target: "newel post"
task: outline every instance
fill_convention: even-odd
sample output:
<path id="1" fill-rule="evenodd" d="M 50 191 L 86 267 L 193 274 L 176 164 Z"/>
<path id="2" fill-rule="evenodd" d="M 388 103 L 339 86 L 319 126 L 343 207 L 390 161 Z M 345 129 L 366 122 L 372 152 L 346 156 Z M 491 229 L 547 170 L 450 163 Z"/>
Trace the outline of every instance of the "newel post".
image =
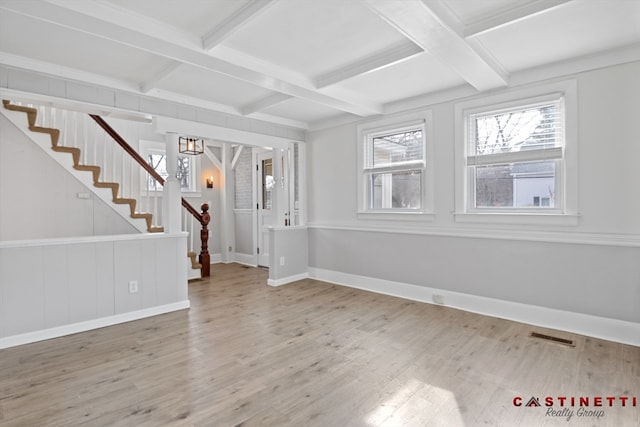
<path id="1" fill-rule="evenodd" d="M 201 243 L 201 252 L 199 256 L 199 263 L 202 265 L 201 270 L 201 277 L 210 277 L 210 255 L 208 251 L 208 240 L 209 236 L 208 225 L 210 221 L 210 215 L 208 212 L 209 206 L 206 202 L 201 205 L 201 209 L 202 223 L 201 221 L 202 228 L 200 233 Z"/>

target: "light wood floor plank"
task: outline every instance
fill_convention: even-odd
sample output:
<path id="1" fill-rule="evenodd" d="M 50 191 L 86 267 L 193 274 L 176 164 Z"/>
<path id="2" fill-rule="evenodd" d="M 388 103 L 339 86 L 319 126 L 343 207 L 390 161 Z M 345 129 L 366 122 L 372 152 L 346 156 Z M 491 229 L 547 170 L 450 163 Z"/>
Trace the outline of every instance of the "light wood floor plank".
<path id="1" fill-rule="evenodd" d="M 338 286 L 308 279 L 277 288 L 266 286 L 266 270 L 223 264 L 213 266 L 211 279 L 193 282 L 188 286 L 192 309 L 0 351 L 0 425 L 5 426 L 320 426 L 362 427 L 397 426 L 630 426 L 640 425 L 640 348 L 606 341 Z M 576 406 L 569 424 L 566 418 L 547 415 L 548 408 L 515 407 L 512 400 L 519 395 L 525 402 L 533 396 L 543 400 L 547 396 L 637 396 L 637 407 L 604 407 L 605 415 L 599 419 L 578 415 Z M 574 340 L 574 348 L 530 337 L 532 331 Z"/>

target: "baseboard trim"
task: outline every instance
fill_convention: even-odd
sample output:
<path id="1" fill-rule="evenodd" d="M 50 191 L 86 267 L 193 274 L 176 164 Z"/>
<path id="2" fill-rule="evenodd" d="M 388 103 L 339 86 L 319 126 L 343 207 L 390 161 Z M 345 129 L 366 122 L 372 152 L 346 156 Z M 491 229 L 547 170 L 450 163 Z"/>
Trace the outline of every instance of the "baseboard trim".
<path id="1" fill-rule="evenodd" d="M 489 316 L 501 318 L 542 327 L 560 330 L 636 346 L 640 346 L 640 323 L 631 322 L 525 304 L 426 287 L 322 269 L 309 267 L 309 277 L 314 279 L 345 286 L 397 297 L 444 306 Z M 434 294 L 440 295 L 444 297 L 445 304 L 435 304 L 434 299 Z"/>
<path id="2" fill-rule="evenodd" d="M 302 273 L 300 274 L 286 277 L 278 279 L 268 279 L 267 284 L 270 286 L 275 287 L 280 286 L 291 283 L 297 281 L 305 279 L 309 277 L 309 273 Z"/>
<path id="3" fill-rule="evenodd" d="M 256 261 L 256 257 L 253 255 L 249 254 L 237 253 L 236 251 L 235 256 L 235 262 L 241 264 L 254 267 L 257 266 Z"/>
<path id="4" fill-rule="evenodd" d="M 190 300 L 185 300 L 178 302 L 144 309 L 110 316 L 61 326 L 7 337 L 0 338 L 0 349 L 12 347 L 64 336 L 127 322 L 137 320 L 162 314 L 190 308 Z"/>

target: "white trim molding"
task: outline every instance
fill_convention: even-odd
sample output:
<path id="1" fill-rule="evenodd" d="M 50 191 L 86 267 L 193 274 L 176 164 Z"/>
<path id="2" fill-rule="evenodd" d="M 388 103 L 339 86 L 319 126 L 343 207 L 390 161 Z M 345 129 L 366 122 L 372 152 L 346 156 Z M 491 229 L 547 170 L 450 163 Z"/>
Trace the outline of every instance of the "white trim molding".
<path id="1" fill-rule="evenodd" d="M 555 329 L 636 346 L 640 346 L 640 323 L 600 317 L 496 299 L 397 282 L 346 273 L 341 272 L 309 267 L 309 277 L 326 282 L 426 303 L 435 304 L 435 294 L 443 298 L 444 304 L 436 304 L 475 313 L 520 322 L 536 326 Z"/>
<path id="2" fill-rule="evenodd" d="M 139 310 L 76 323 L 5 337 L 0 339 L 0 349 L 12 347 L 64 336 L 87 331 L 154 316 L 171 312 L 190 308 L 190 300 L 185 300 L 178 302 Z"/>
<path id="3" fill-rule="evenodd" d="M 578 98 L 577 80 L 573 78 L 559 81 L 506 90 L 494 95 L 475 97 L 454 104 L 455 137 L 455 221 L 494 224 L 556 225 L 573 226 L 579 225 L 578 194 Z M 564 144 L 561 151 L 562 157 L 561 166 L 555 177 L 555 190 L 560 201 L 556 207 L 557 211 L 543 212 L 527 209 L 505 208 L 501 211 L 486 209 L 479 210 L 472 206 L 470 194 L 471 189 L 467 162 L 469 158 L 466 138 L 468 130 L 467 118 L 469 114 L 492 109 L 516 108 L 541 102 L 551 101 L 562 98 L 564 121 Z M 520 161 L 527 159 L 527 153 L 518 153 L 515 160 Z M 551 151 L 554 156 L 559 153 Z"/>
<path id="4" fill-rule="evenodd" d="M 267 284 L 270 286 L 275 287 L 280 286 L 291 283 L 308 278 L 310 274 L 306 273 L 301 273 L 296 275 L 285 277 L 278 279 L 268 279 Z"/>
<path id="5" fill-rule="evenodd" d="M 601 233 L 550 231 L 540 231 L 516 229 L 511 229 L 446 227 L 427 226 L 420 228 L 408 226 L 404 227 L 398 226 L 393 227 L 372 225 L 363 226 L 348 223 L 334 224 L 311 223 L 306 226 L 310 229 L 317 229 L 360 232 L 403 234 L 434 236 L 508 240 L 557 243 L 594 245 L 624 247 L 640 247 L 640 235 L 634 234 Z"/>

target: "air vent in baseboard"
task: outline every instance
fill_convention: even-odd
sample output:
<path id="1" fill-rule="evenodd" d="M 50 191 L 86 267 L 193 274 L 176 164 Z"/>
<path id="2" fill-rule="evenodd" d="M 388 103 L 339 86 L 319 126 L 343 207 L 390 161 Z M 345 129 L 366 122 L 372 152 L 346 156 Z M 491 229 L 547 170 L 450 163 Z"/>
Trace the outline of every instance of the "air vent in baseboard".
<path id="1" fill-rule="evenodd" d="M 575 344 L 573 340 L 570 340 L 562 338 L 535 332 L 531 332 L 530 337 L 542 339 L 553 342 L 561 344 L 572 347 L 575 347 Z"/>

